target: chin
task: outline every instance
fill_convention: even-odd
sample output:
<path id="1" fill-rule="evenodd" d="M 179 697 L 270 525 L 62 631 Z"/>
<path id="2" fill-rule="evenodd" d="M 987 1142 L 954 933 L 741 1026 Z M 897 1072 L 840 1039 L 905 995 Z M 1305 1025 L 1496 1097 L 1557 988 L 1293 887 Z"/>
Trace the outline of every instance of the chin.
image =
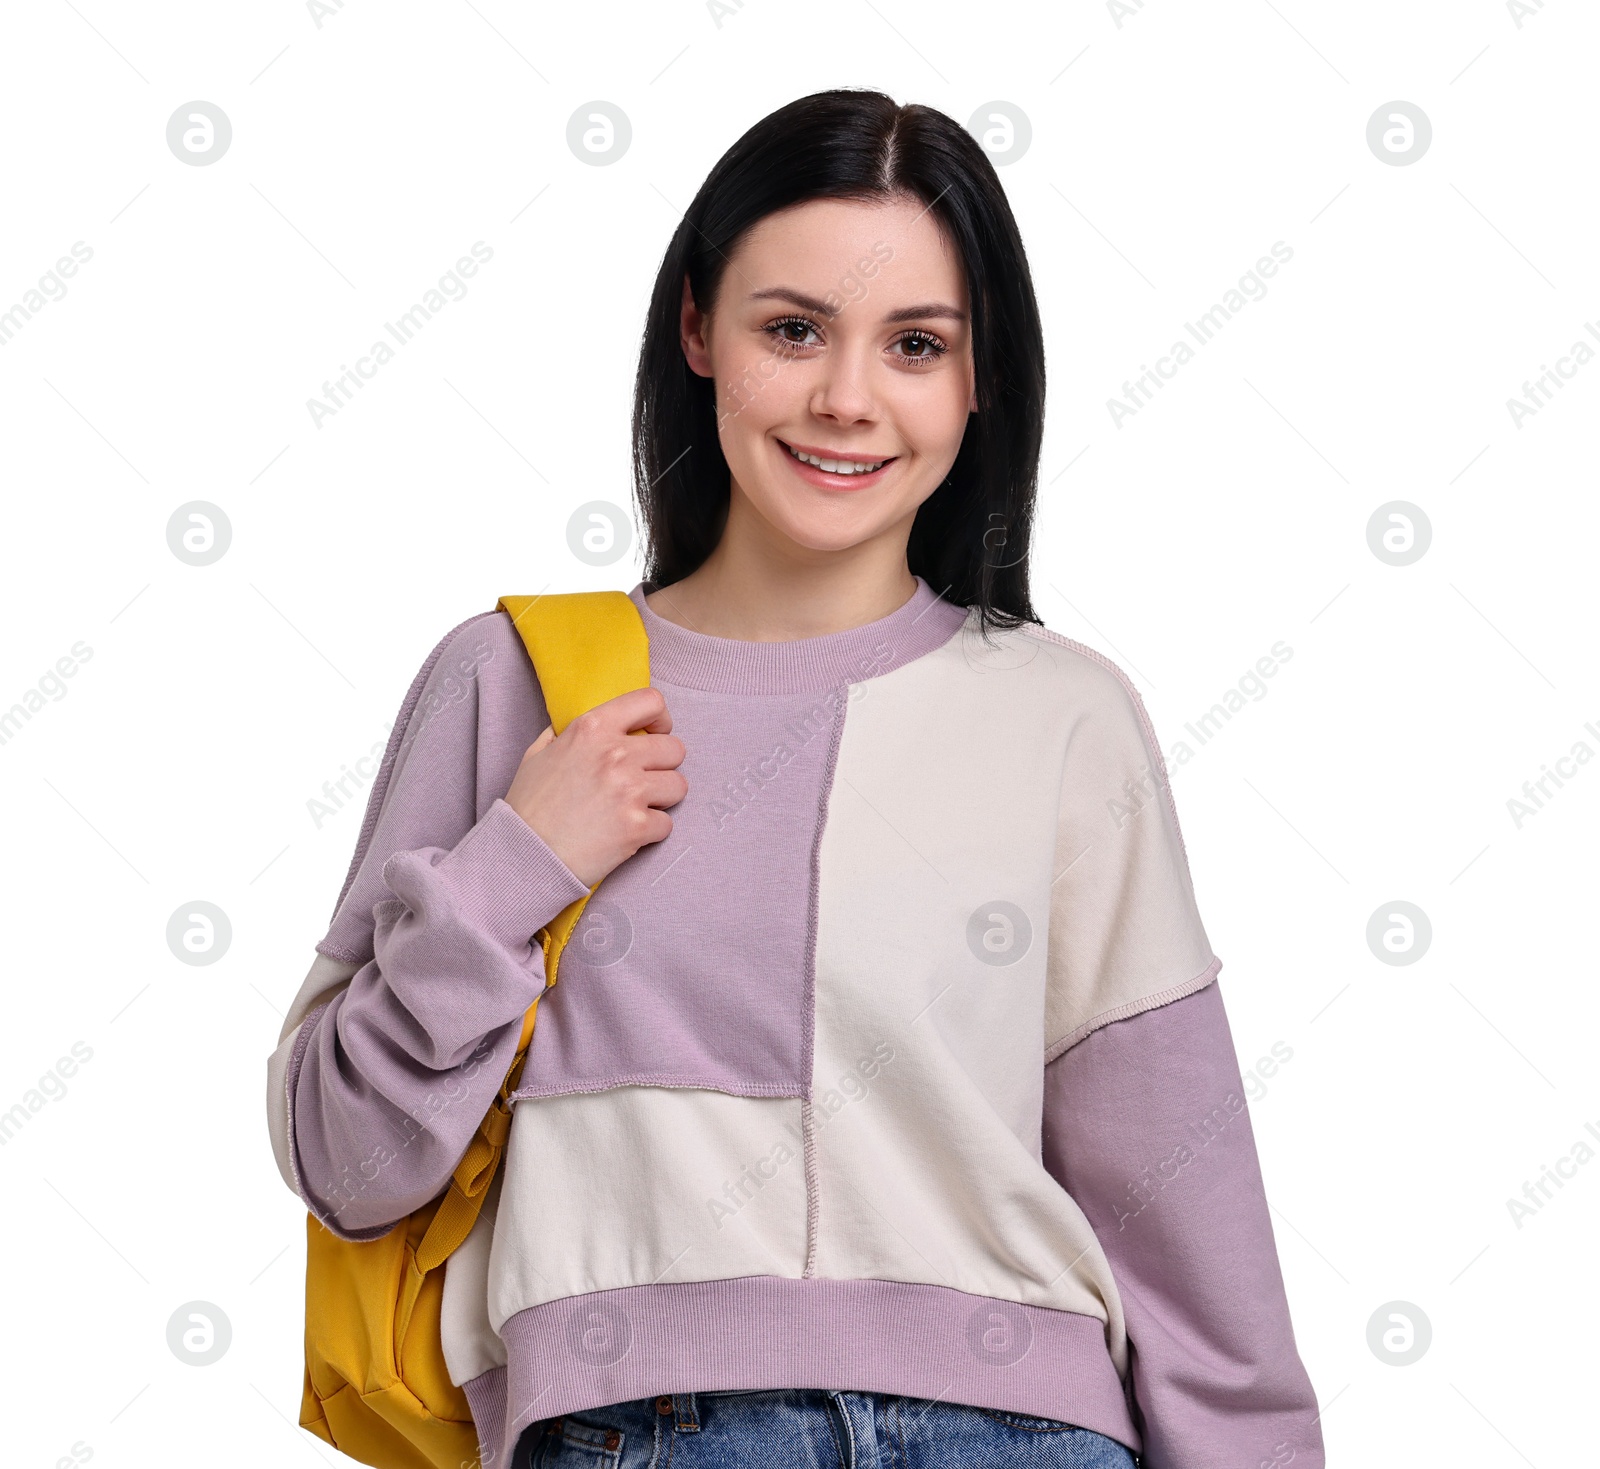
<path id="1" fill-rule="evenodd" d="M 843 513 L 827 516 L 811 514 L 772 513 L 757 506 L 764 519 L 795 544 L 807 550 L 821 553 L 846 551 L 871 539 L 883 530 L 876 514 L 869 520 L 849 507 L 840 507 Z"/>

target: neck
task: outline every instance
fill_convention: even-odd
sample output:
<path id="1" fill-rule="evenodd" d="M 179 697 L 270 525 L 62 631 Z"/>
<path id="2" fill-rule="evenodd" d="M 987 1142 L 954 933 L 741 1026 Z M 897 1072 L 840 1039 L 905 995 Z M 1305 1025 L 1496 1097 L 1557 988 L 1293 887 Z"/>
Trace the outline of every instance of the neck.
<path id="1" fill-rule="evenodd" d="M 817 551 L 784 538 L 781 546 L 747 532 L 732 518 L 715 551 L 691 575 L 646 594 L 647 605 L 661 618 L 702 635 L 756 642 L 789 641 L 841 632 L 886 617 L 907 603 L 918 587 L 905 557 L 909 522 L 900 536 L 883 535 L 841 551 Z"/>

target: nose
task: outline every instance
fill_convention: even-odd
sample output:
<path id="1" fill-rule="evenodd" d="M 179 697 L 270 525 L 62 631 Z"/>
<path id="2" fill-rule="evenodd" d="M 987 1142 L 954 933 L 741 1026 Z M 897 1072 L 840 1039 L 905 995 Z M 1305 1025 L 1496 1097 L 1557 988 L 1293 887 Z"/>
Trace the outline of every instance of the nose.
<path id="1" fill-rule="evenodd" d="M 841 353 L 829 356 L 822 365 L 809 404 L 813 415 L 843 425 L 851 425 L 877 418 L 876 404 L 867 382 L 867 368 L 850 354 Z"/>

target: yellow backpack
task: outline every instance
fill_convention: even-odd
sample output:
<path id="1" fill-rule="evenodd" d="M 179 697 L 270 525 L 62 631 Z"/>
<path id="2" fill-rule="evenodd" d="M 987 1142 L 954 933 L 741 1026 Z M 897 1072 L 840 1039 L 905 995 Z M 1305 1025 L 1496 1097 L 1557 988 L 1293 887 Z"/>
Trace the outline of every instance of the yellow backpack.
<path id="1" fill-rule="evenodd" d="M 358 1243 L 338 1239 L 307 1212 L 305 1367 L 300 1424 L 345 1454 L 376 1469 L 475 1469 L 479 1462 L 478 1436 L 466 1395 L 450 1379 L 440 1335 L 445 1261 L 470 1233 L 502 1157 L 511 1124 L 510 1095 L 517 1087 L 536 1019 L 537 999 L 526 1013 L 519 1044 L 503 1084 L 444 1192 L 377 1240 Z M 628 690 L 649 686 L 648 642 L 637 608 L 625 593 L 609 592 L 500 597 L 496 609 L 510 614 L 529 651 L 556 735 L 579 714 Z M 597 884 L 535 935 L 542 945 L 547 986 L 556 983 L 560 955 Z"/>

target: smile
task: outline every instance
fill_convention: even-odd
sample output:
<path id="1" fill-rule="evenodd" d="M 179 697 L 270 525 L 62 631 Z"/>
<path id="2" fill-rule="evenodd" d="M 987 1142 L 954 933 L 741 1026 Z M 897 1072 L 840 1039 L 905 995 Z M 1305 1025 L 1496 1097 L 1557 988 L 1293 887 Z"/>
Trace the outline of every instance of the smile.
<path id="1" fill-rule="evenodd" d="M 815 454 L 800 450 L 779 440 L 790 457 L 828 473 L 845 475 L 872 474 L 892 461 L 895 456 L 879 459 L 863 459 L 855 457 Z"/>

